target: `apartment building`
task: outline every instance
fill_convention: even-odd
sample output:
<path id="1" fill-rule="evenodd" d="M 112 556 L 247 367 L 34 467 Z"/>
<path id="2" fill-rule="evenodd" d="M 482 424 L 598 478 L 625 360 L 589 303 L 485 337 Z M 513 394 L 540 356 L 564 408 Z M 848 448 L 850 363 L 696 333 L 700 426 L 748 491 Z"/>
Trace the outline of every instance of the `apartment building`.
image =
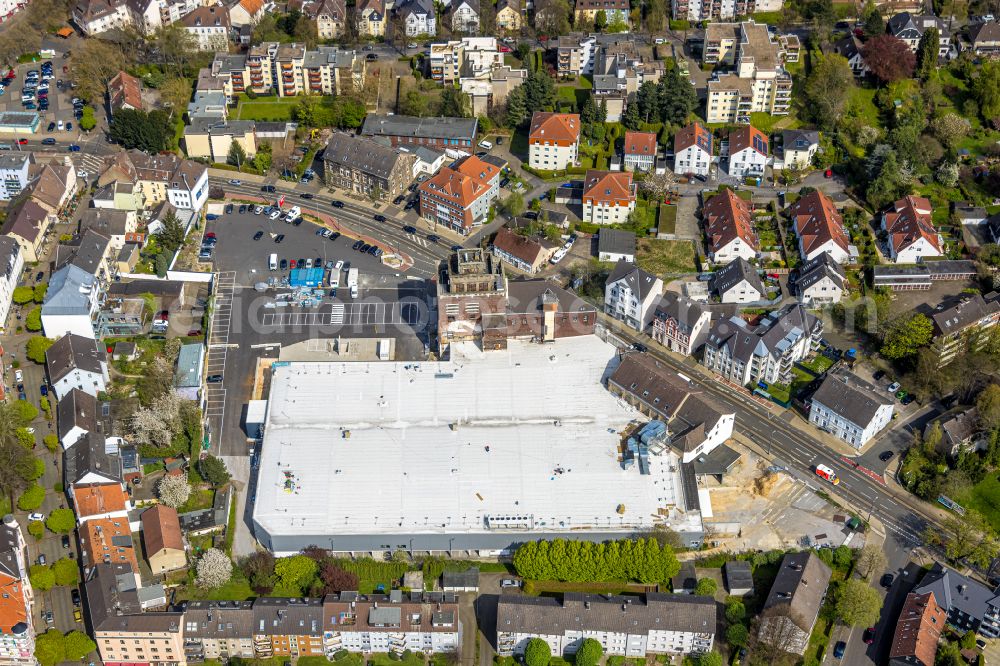
<path id="1" fill-rule="evenodd" d="M 254 659 L 253 628 L 254 613 L 252 601 L 189 601 L 184 612 L 184 643 L 185 655 L 188 661 L 203 661 L 209 659 L 225 660 L 233 658 Z"/>
<path id="2" fill-rule="evenodd" d="M 499 321 L 507 308 L 508 283 L 500 261 L 492 254 L 480 248 L 461 249 L 448 258 L 447 266 L 437 287 L 439 346 L 439 354 L 443 359 L 452 342 L 479 342 L 483 349 L 506 349 L 506 326 Z"/>
<path id="3" fill-rule="evenodd" d="M 915 15 L 908 12 L 902 12 L 891 17 L 887 22 L 887 32 L 906 43 L 912 53 L 916 53 L 920 41 L 924 33 L 929 29 L 934 28 L 938 30 L 939 42 L 938 57 L 942 59 L 948 58 L 952 47 L 951 42 L 951 32 L 946 22 L 934 15 Z"/>
<path id="4" fill-rule="evenodd" d="M 258 598 L 253 603 L 253 614 L 252 637 L 255 654 L 258 658 L 284 657 L 295 658 L 306 656 L 320 656 L 324 655 L 323 640 L 323 601 L 317 598 Z"/>
<path id="5" fill-rule="evenodd" d="M 801 197 L 788 208 L 787 213 L 792 221 L 794 230 L 797 236 L 800 256 L 807 262 L 827 253 L 836 264 L 845 264 L 851 260 L 850 240 L 841 215 L 832 200 L 820 190 L 814 190 Z"/>
<path id="6" fill-rule="evenodd" d="M 793 285 L 801 303 L 812 306 L 820 306 L 831 305 L 840 301 L 847 290 L 847 282 L 846 273 L 843 267 L 834 261 L 829 253 L 821 253 L 814 258 L 803 263 L 799 270 L 799 274 Z"/>
<path id="7" fill-rule="evenodd" d="M 7 320 L 12 302 L 13 292 L 17 286 L 24 267 L 24 258 L 19 244 L 12 238 L 8 236 L 0 236 L 0 327 L 6 326 Z"/>
<path id="8" fill-rule="evenodd" d="M 617 263 L 607 278 L 605 288 L 605 312 L 640 332 L 645 331 L 652 319 L 655 306 L 663 292 L 663 284 L 660 278 L 641 269 L 631 262 L 622 260 Z"/>
<path id="9" fill-rule="evenodd" d="M 947 614 L 947 623 L 959 632 L 973 631 L 984 638 L 993 639 L 1000 637 L 1000 597 L 996 590 L 943 565 L 936 562 L 911 592 L 920 596 L 931 592 L 942 608 Z"/>
<path id="10" fill-rule="evenodd" d="M 769 141 L 764 133 L 748 124 L 730 132 L 729 143 L 728 172 L 731 177 L 740 178 L 759 178 L 764 175 L 768 160 Z"/>
<path id="11" fill-rule="evenodd" d="M 980 294 L 964 295 L 960 301 L 947 307 L 941 306 L 931 316 L 934 326 L 934 334 L 930 349 L 936 354 L 940 368 L 952 362 L 961 354 L 967 351 L 978 351 L 989 341 L 990 333 L 1000 320 L 1000 294 L 993 292 L 984 297 Z"/>
<path id="12" fill-rule="evenodd" d="M 582 200 L 582 221 L 594 224 L 605 225 L 625 223 L 635 208 L 637 195 L 637 185 L 633 182 L 631 172 L 620 172 L 588 170 L 585 176 Z"/>
<path id="13" fill-rule="evenodd" d="M 721 303 L 738 304 L 746 304 L 759 302 L 765 300 L 767 292 L 756 269 L 740 256 L 714 272 L 709 283 L 709 292 L 716 297 Z"/>
<path id="14" fill-rule="evenodd" d="M 77 0 L 71 10 L 71 19 L 84 35 L 91 36 L 116 29 L 120 30 L 132 28 L 145 35 L 150 35 L 158 29 L 176 22 L 183 16 L 201 6 L 196 0 Z"/>
<path id="15" fill-rule="evenodd" d="M 474 175 L 469 175 L 449 167 L 443 167 L 437 174 L 420 185 L 418 191 L 420 199 L 419 212 L 422 217 L 444 226 L 453 231 L 466 235 L 476 226 L 481 225 L 488 215 L 492 200 L 489 195 L 493 188 L 484 180 Z"/>
<path id="16" fill-rule="evenodd" d="M 106 389 L 109 379 L 106 354 L 93 338 L 69 333 L 56 340 L 46 352 L 46 367 L 50 383 L 57 398 L 61 400 L 72 388 L 77 388 L 95 396 Z"/>
<path id="17" fill-rule="evenodd" d="M 242 121 L 236 120 L 225 122 L 213 119 L 192 119 L 191 123 L 184 128 L 184 146 L 187 155 L 192 158 L 208 159 L 216 163 L 226 163 L 233 143 L 238 143 L 249 160 L 257 153 L 256 127 L 254 121 Z"/>
<path id="18" fill-rule="evenodd" d="M 742 318 L 735 316 L 723 319 L 713 325 L 706 341 L 703 363 L 707 368 L 737 384 L 744 386 L 761 381 L 768 383 L 790 383 L 794 363 L 805 359 L 817 349 L 823 330 L 822 322 L 798 304 L 789 304 L 769 314 L 758 324 L 752 327 Z"/>
<path id="19" fill-rule="evenodd" d="M 400 654 L 407 651 L 429 654 L 457 651 L 462 643 L 457 594 L 434 592 L 413 592 L 407 595 L 399 590 L 393 590 L 387 595 L 360 595 L 356 592 L 343 592 L 326 596 L 322 602 L 323 625 L 323 645 L 327 657 L 331 658 L 339 651 Z"/>
<path id="20" fill-rule="evenodd" d="M 655 132 L 637 132 L 627 131 L 625 135 L 623 149 L 623 164 L 625 169 L 649 172 L 654 169 L 657 151 L 657 138 Z"/>
<path id="21" fill-rule="evenodd" d="M 758 12 L 772 12 L 781 11 L 783 4 L 783 0 L 671 0 L 672 17 L 676 20 L 686 20 L 692 22 L 730 20 L 743 16 L 749 16 Z"/>
<path id="22" fill-rule="evenodd" d="M 230 103 L 242 92 L 251 91 L 260 94 L 274 94 L 280 97 L 303 94 L 334 95 L 349 94 L 363 87 L 366 74 L 366 62 L 364 57 L 355 51 L 329 46 L 320 46 L 313 50 L 307 50 L 303 44 L 295 43 L 281 44 L 273 42 L 266 42 L 252 47 L 245 55 L 217 54 L 211 66 L 211 77 L 217 78 Z"/>
<path id="23" fill-rule="evenodd" d="M 918 263 L 927 258 L 944 256 L 943 242 L 932 221 L 932 205 L 927 198 L 908 195 L 897 201 L 881 216 L 881 228 L 887 234 L 890 257 L 895 263 L 907 264 Z"/>
<path id="24" fill-rule="evenodd" d="M 748 261 L 756 259 L 760 250 L 760 241 L 754 229 L 751 203 L 739 196 L 732 190 L 727 188 L 705 201 L 702 211 L 702 217 L 708 242 L 709 258 L 713 264 L 727 264 L 737 259 L 742 259 Z"/>
<path id="25" fill-rule="evenodd" d="M 33 152 L 5 152 L 0 157 L 0 200 L 8 201 L 16 197 L 24 189 L 28 186 L 30 178 L 30 168 L 35 162 Z"/>
<path id="26" fill-rule="evenodd" d="M 499 48 L 495 37 L 466 37 L 459 40 L 430 44 L 430 67 L 431 77 L 436 81 L 447 84 L 457 82 L 461 79 L 469 78 L 476 79 L 488 78 L 491 71 L 504 65 L 503 56 Z"/>
<path id="27" fill-rule="evenodd" d="M 120 458 L 105 451 L 106 435 L 91 423 L 83 425 L 86 430 L 68 450 L 65 457 L 64 483 L 79 525 L 92 520 L 112 520 L 128 525 L 128 513 L 133 507 L 132 501 L 125 491 Z M 103 555 L 92 562 L 104 561 Z M 83 404 L 82 400 L 77 399 L 76 404 Z"/>
<path id="28" fill-rule="evenodd" d="M 381 37 L 385 35 L 386 15 L 387 14 L 383 0 L 362 0 L 356 4 L 356 25 L 359 36 L 366 37 Z"/>
<path id="29" fill-rule="evenodd" d="M 327 185 L 350 191 L 375 200 L 389 200 L 405 192 L 413 177 L 413 171 L 417 159 L 415 155 L 385 145 L 369 138 L 335 132 L 329 139 L 323 157 L 324 169 L 323 178 Z"/>
<path id="30" fill-rule="evenodd" d="M 823 603 L 831 576 L 831 569 L 812 551 L 786 554 L 760 614 L 761 619 L 758 632 L 758 640 L 794 654 L 803 654 Z"/>
<path id="31" fill-rule="evenodd" d="M 920 594 L 911 592 L 907 596 L 897 620 L 889 653 L 889 666 L 934 666 L 938 644 L 947 622 L 947 612 L 938 604 L 933 591 Z"/>
<path id="32" fill-rule="evenodd" d="M 668 291 L 660 300 L 655 307 L 650 329 L 650 334 L 652 338 L 674 352 L 690 356 L 703 344 L 708 335 L 710 324 L 711 314 L 707 309 L 685 297 Z"/>
<path id="33" fill-rule="evenodd" d="M 317 34 L 318 39 L 322 41 L 340 38 L 344 34 L 347 17 L 347 9 L 345 0 L 299 0 L 289 3 L 289 9 L 296 8 L 316 24 Z"/>
<path id="34" fill-rule="evenodd" d="M 741 23 L 712 23 L 707 27 L 703 57 L 706 64 L 733 65 L 733 71 L 726 73 L 717 73 L 708 83 L 708 94 L 706 102 L 706 120 L 710 123 L 749 123 L 749 113 L 761 112 L 785 116 L 789 111 L 792 83 L 791 77 L 784 68 L 785 53 L 780 43 L 771 36 L 766 25 L 746 21 Z"/>
<path id="35" fill-rule="evenodd" d="M 394 147 L 424 147 L 444 151 L 450 150 L 460 153 L 470 154 L 474 151 L 478 122 L 476 118 L 467 119 L 451 118 L 422 118 L 409 116 L 368 114 L 361 129 L 361 135 L 369 137 L 383 137 L 389 140 Z"/>
<path id="36" fill-rule="evenodd" d="M 894 397 L 848 372 L 828 373 L 813 395 L 809 412 L 809 421 L 822 430 L 826 431 L 856 449 L 860 449 L 891 422 L 894 409 Z"/>
<path id="37" fill-rule="evenodd" d="M 495 22 L 496 30 L 511 33 L 519 33 L 524 25 L 524 20 L 522 12 L 522 3 L 518 0 L 498 0 L 496 7 Z"/>
<path id="38" fill-rule="evenodd" d="M 208 199 L 208 170 L 205 165 L 181 158 L 174 154 L 149 155 L 136 149 L 116 154 L 105 159 L 105 169 L 96 182 L 98 187 L 105 187 L 116 182 L 129 183 L 137 188 L 139 201 L 143 207 L 151 207 L 168 200 L 175 208 L 200 211 Z"/>
<path id="39" fill-rule="evenodd" d="M 494 105 L 504 102 L 512 91 L 524 83 L 527 77 L 527 69 L 514 69 L 507 65 L 495 67 L 478 78 L 461 78 L 460 83 L 461 91 L 469 97 L 473 115 L 477 116 L 486 115 Z"/>
<path id="40" fill-rule="evenodd" d="M 34 655 L 36 629 L 33 623 L 34 603 L 34 593 L 29 578 L 29 564 L 26 545 L 19 525 L 12 515 L 7 515 L 0 526 L 0 663 L 17 666 L 34 666 L 38 663 Z"/>
<path id="41" fill-rule="evenodd" d="M 592 638 L 600 643 L 605 654 L 645 659 L 647 654 L 699 654 L 711 651 L 715 636 L 717 611 L 714 601 L 707 597 L 647 593 L 643 596 L 625 596 L 566 593 L 561 599 L 516 595 L 501 595 L 497 611 L 496 629 L 499 655 L 523 655 L 529 640 L 539 638 L 546 642 L 554 656 L 570 655 L 576 651 L 585 639 Z"/>
<path id="42" fill-rule="evenodd" d="M 529 147 L 529 166 L 535 169 L 552 171 L 564 169 L 577 162 L 580 133 L 580 115 L 574 114 L 534 111 L 532 118 L 528 137 Z"/>
<path id="43" fill-rule="evenodd" d="M 708 176 L 711 168 L 713 149 L 713 137 L 711 133 L 705 126 L 698 122 L 694 122 L 679 130 L 674 137 L 674 173 L 681 175 L 693 175 Z"/>
<path id="44" fill-rule="evenodd" d="M 557 71 L 560 76 L 577 76 L 593 73 L 594 61 L 598 45 L 598 37 L 594 35 L 573 35 L 559 36 L 557 46 Z"/>
<path id="45" fill-rule="evenodd" d="M 618 40 L 611 41 L 598 41 L 593 67 L 593 93 L 596 103 L 606 108 L 608 122 L 619 122 L 631 95 L 635 95 L 644 82 L 657 83 L 665 73 L 665 63 L 661 61 L 644 59 L 634 41 Z"/>
<path id="46" fill-rule="evenodd" d="M 995 57 L 1000 54 L 1000 23 L 993 21 L 985 21 L 974 24 L 969 27 L 969 41 L 971 45 L 971 49 L 977 56 Z"/>
<path id="47" fill-rule="evenodd" d="M 575 21 L 577 25 L 588 24 L 594 24 L 599 12 L 603 12 L 607 25 L 621 23 L 628 27 L 630 18 L 629 16 L 630 8 L 629 0 L 576 0 L 575 9 Z"/>
<path id="48" fill-rule="evenodd" d="M 199 51 L 227 51 L 231 27 L 228 10 L 221 5 L 199 7 L 181 18 L 180 23 L 197 45 Z"/>

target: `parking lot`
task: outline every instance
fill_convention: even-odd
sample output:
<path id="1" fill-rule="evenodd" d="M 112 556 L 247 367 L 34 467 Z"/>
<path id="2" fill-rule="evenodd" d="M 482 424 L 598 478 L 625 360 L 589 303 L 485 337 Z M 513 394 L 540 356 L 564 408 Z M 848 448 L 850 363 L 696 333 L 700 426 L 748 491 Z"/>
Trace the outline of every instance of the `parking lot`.
<path id="1" fill-rule="evenodd" d="M 75 94 L 69 87 L 69 75 L 62 69 L 68 63 L 58 53 L 55 59 L 22 64 L 14 68 L 16 76 L 0 97 L 0 111 L 25 111 L 22 101 L 22 89 L 25 85 L 27 72 L 34 70 L 41 70 L 42 62 L 51 62 L 53 70 L 52 78 L 49 82 L 48 100 L 50 107 L 46 110 L 36 110 L 41 116 L 39 135 L 55 138 L 61 145 L 64 141 L 67 145 L 81 134 L 75 117 L 71 101 Z M 57 129 L 50 133 L 47 130 L 49 122 L 64 122 L 64 128 L 61 132 Z M 59 90 L 56 83 L 60 80 L 67 84 L 64 90 Z M 72 129 L 67 129 L 66 123 L 72 123 Z"/>

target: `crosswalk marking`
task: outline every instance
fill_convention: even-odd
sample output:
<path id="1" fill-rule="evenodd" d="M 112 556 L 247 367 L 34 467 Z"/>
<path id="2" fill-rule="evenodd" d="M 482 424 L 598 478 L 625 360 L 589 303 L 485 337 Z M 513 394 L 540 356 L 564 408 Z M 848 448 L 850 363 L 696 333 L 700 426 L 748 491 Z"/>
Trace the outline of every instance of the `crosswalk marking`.
<path id="1" fill-rule="evenodd" d="M 344 320 L 345 308 L 344 304 L 340 303 L 335 303 L 332 307 L 330 318 L 330 325 L 338 325 L 343 324 Z"/>

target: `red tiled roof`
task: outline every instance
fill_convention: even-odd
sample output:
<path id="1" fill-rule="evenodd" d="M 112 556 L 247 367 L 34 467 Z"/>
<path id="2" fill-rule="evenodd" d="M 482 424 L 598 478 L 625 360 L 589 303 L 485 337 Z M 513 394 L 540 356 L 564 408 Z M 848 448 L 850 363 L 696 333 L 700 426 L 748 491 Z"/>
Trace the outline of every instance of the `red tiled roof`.
<path id="1" fill-rule="evenodd" d="M 24 599 L 24 583 L 20 580 L 5 573 L 0 573 L 0 631 L 7 635 L 13 634 L 12 629 L 17 624 L 27 622 L 27 611 Z"/>
<path id="2" fill-rule="evenodd" d="M 632 172 L 617 172 L 593 170 L 588 170 L 584 181 L 583 202 L 594 204 L 613 204 L 617 201 L 633 201 L 636 196 L 636 190 L 632 180 Z"/>
<path id="3" fill-rule="evenodd" d="M 947 620 L 947 613 L 938 605 L 932 591 L 925 594 L 911 593 L 907 595 L 905 603 L 897 621 L 889 656 L 889 660 L 912 658 L 907 662 L 923 666 L 932 666 L 935 662 L 938 641 Z"/>
<path id="4" fill-rule="evenodd" d="M 699 145 L 711 155 L 712 151 L 712 133 L 697 121 L 681 129 L 675 134 L 674 141 L 675 152 L 679 152 L 687 148 L 695 145 Z"/>
<path id="5" fill-rule="evenodd" d="M 92 485 L 74 488 L 74 500 L 77 516 L 81 518 L 126 510 L 127 506 L 127 497 L 120 484 L 105 484 L 101 485 Z"/>
<path id="6" fill-rule="evenodd" d="M 931 215 L 932 207 L 930 201 L 926 198 L 909 195 L 894 203 L 892 209 L 884 214 L 884 223 L 892 247 L 897 254 L 910 246 L 921 238 L 926 239 L 938 252 L 942 252 L 937 232 L 933 225 Z"/>
<path id="7" fill-rule="evenodd" d="M 500 227 L 493 241 L 493 245 L 499 250 L 511 255 L 530 265 L 534 266 L 538 261 L 539 257 L 545 250 L 540 243 L 527 237 L 516 233 L 506 227 Z"/>
<path id="8" fill-rule="evenodd" d="M 131 565 L 134 571 L 139 571 L 138 564 L 132 540 L 132 536 L 127 517 L 108 519 L 95 519 L 87 521 L 80 527 L 81 547 L 84 552 L 85 564 L 90 565 L 101 563 L 127 563 Z"/>
<path id="9" fill-rule="evenodd" d="M 474 155 L 470 155 L 455 163 L 452 167 L 454 170 L 467 176 L 480 179 L 487 183 L 495 177 L 499 176 L 500 170 L 497 166 L 486 162 Z"/>
<path id="10" fill-rule="evenodd" d="M 488 193 L 489 185 L 483 180 L 477 177 L 466 175 L 449 167 L 442 167 L 436 175 L 423 183 L 420 187 L 420 191 L 445 199 L 454 205 L 464 209 L 469 207 L 474 201 Z"/>
<path id="11" fill-rule="evenodd" d="M 656 134 L 652 132 L 632 132 L 630 131 L 625 133 L 624 144 L 624 154 L 629 155 L 655 156 L 657 151 L 657 141 Z"/>
<path id="12" fill-rule="evenodd" d="M 796 233 L 801 238 L 803 250 L 808 254 L 831 239 L 847 253 L 849 245 L 849 238 L 843 224 L 843 220 L 831 199 L 820 191 L 815 190 L 797 200 L 790 208 L 789 213 L 793 221 Z"/>
<path id="13" fill-rule="evenodd" d="M 734 155 L 748 148 L 752 148 L 766 157 L 768 153 L 768 138 L 763 132 L 749 125 L 746 125 L 732 131 L 729 136 L 729 154 Z"/>
<path id="14" fill-rule="evenodd" d="M 264 7 L 265 1 L 263 0 L 240 0 L 240 6 L 252 17 L 256 15 Z"/>
<path id="15" fill-rule="evenodd" d="M 125 105 L 141 110 L 143 106 L 141 94 L 141 82 L 136 78 L 121 70 L 108 84 L 109 96 L 112 109 L 115 110 L 121 109 Z"/>
<path id="16" fill-rule="evenodd" d="M 528 140 L 546 140 L 576 142 L 580 135 L 580 114 L 573 114 L 546 112 L 535 112 L 532 117 Z"/>
<path id="17" fill-rule="evenodd" d="M 703 217 L 710 246 L 713 251 L 718 251 L 738 237 L 754 249 L 759 251 L 759 240 L 753 228 L 750 203 L 736 195 L 731 189 L 726 190 L 710 198 L 705 204 L 703 210 Z"/>
<path id="18" fill-rule="evenodd" d="M 184 550 L 182 534 L 177 511 L 173 508 L 158 504 L 142 513 L 141 517 L 142 531 L 147 557 L 154 555 L 165 549 Z"/>

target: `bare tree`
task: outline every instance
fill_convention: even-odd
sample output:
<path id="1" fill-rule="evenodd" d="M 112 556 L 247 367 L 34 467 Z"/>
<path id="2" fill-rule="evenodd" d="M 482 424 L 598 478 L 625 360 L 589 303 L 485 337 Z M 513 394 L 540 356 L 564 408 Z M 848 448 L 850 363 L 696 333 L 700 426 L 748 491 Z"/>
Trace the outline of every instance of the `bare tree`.
<path id="1" fill-rule="evenodd" d="M 858 556 L 857 565 L 858 569 L 862 574 L 866 578 L 870 577 L 874 572 L 884 568 L 887 561 L 885 556 L 880 548 L 873 544 L 866 544 L 861 550 Z"/>
<path id="2" fill-rule="evenodd" d="M 751 631 L 751 648 L 754 655 L 772 663 L 787 656 L 787 653 L 803 640 L 803 633 L 793 620 L 778 609 L 770 609 L 763 612 L 755 621 Z"/>

